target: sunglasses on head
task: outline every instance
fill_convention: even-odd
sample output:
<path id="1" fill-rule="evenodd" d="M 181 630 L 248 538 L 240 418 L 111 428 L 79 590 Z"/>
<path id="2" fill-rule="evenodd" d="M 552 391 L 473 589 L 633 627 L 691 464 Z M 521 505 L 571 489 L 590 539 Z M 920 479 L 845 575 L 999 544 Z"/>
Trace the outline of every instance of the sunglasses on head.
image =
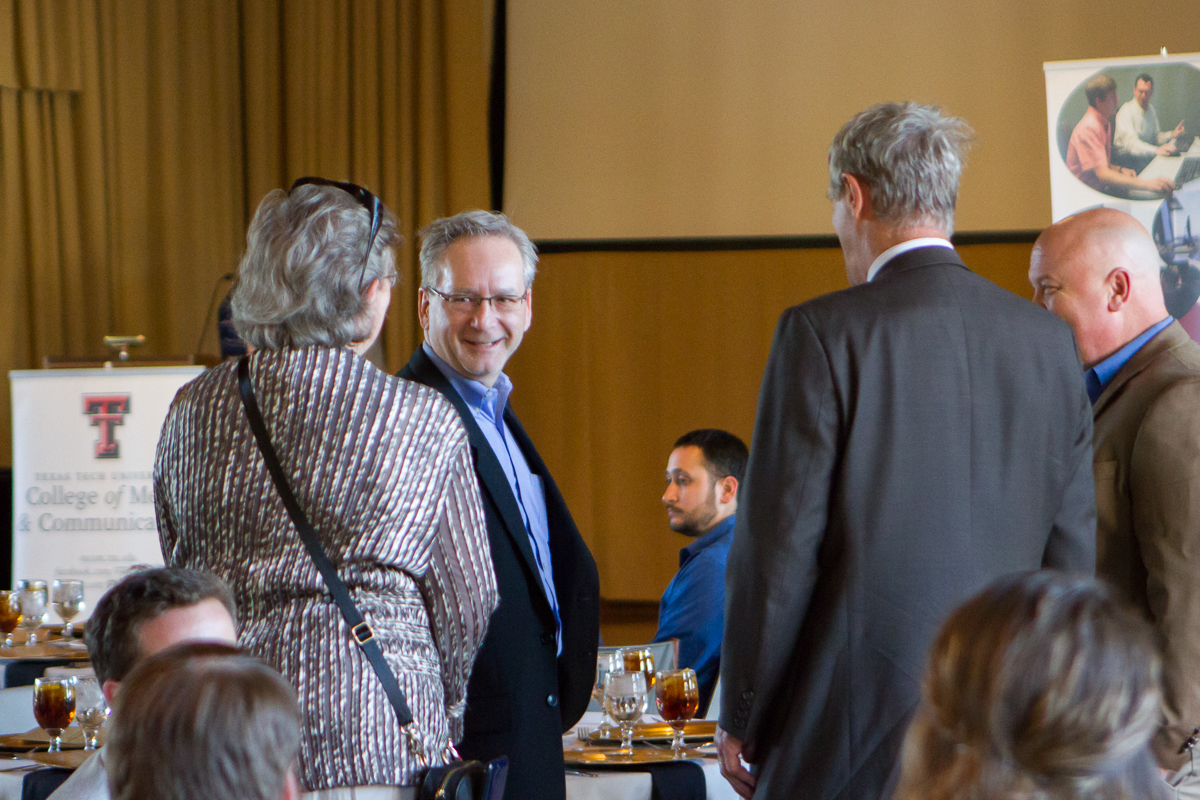
<path id="1" fill-rule="evenodd" d="M 364 279 L 371 252 L 382 221 L 382 202 L 368 190 L 356 184 L 309 176 L 297 179 L 290 187 L 289 193 L 299 187 L 305 185 L 328 186 L 338 188 L 350 194 L 371 216 L 370 233 L 364 258 L 359 284 L 359 292 L 363 289 L 362 283 Z"/>

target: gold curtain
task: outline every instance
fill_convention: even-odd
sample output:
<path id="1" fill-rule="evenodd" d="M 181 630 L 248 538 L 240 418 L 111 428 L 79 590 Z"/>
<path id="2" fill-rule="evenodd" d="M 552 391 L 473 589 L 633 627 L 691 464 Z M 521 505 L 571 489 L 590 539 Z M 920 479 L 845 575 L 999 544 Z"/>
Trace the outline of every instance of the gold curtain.
<path id="1" fill-rule="evenodd" d="M 399 216 L 408 242 L 399 257 L 404 287 L 396 293 L 383 340 L 388 368 L 398 370 L 416 344 L 413 231 L 432 218 L 488 202 L 486 125 L 490 27 L 486 0 L 0 0 L 0 246 L 0 310 L 9 329 L 0 331 L 0 364 L 5 370 L 37 367 L 46 355 L 104 355 L 104 333 L 144 333 L 149 354 L 216 352 L 214 326 L 205 324 L 213 291 L 237 265 L 250 217 L 263 194 L 306 173 L 351 180 L 372 188 Z M 0 459 L 11 462 L 9 393 L 0 392 Z"/>

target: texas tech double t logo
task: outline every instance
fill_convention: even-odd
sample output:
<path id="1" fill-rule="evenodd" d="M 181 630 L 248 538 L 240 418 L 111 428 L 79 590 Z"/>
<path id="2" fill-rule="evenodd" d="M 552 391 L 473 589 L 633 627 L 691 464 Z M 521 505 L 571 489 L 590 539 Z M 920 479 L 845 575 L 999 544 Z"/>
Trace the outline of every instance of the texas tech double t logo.
<path id="1" fill-rule="evenodd" d="M 123 424 L 123 417 L 129 413 L 130 405 L 130 394 L 122 395 L 84 395 L 84 414 L 92 418 L 90 424 L 100 429 L 100 437 L 95 446 L 95 459 L 114 459 L 120 456 L 120 444 L 116 439 L 115 428 Z"/>

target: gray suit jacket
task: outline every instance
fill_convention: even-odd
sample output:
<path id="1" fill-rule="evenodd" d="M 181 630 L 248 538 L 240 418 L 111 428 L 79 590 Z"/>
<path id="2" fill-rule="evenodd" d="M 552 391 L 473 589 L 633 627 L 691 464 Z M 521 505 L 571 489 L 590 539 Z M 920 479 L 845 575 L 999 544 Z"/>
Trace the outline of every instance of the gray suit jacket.
<path id="1" fill-rule="evenodd" d="M 1002 574 L 1050 566 L 1091 574 L 1095 566 L 1091 412 L 1071 331 L 1061 319 L 971 273 L 948 247 L 910 250 L 889 262 L 871 283 L 818 298 L 786 311 L 779 322 L 761 388 L 753 441 L 727 573 L 726 627 L 722 655 L 722 727 L 751 746 L 760 771 L 757 798 L 888 798 L 896 782 L 898 749 L 917 702 L 928 647 L 948 612 Z"/>

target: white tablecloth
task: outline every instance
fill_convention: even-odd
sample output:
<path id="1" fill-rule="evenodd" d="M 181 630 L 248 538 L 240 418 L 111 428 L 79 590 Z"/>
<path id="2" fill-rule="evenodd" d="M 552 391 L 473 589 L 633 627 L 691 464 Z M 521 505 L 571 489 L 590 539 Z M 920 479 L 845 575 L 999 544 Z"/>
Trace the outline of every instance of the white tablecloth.
<path id="1" fill-rule="evenodd" d="M 594 777 L 567 774 L 566 779 L 566 790 L 567 800 L 650 800 L 652 787 L 650 773 L 635 772 L 608 771 L 590 765 L 577 767 L 568 764 L 567 769 L 598 775 Z M 741 800 L 733 788 L 720 774 L 719 766 L 714 757 L 697 760 L 705 774 L 707 800 Z M 580 722 L 582 727 L 593 728 L 600 724 L 602 715 L 596 712 L 588 712 Z M 569 748 L 578 743 L 574 729 L 564 736 L 564 745 Z M 647 718 L 657 720 L 656 716 Z"/>
<path id="2" fill-rule="evenodd" d="M 11 771 L 0 771 L 0 800 L 22 800 L 23 783 L 26 771 L 12 769 L 24 765 L 40 769 L 46 766 L 25 760 L 0 759 L 0 770 L 13 770 Z"/>

